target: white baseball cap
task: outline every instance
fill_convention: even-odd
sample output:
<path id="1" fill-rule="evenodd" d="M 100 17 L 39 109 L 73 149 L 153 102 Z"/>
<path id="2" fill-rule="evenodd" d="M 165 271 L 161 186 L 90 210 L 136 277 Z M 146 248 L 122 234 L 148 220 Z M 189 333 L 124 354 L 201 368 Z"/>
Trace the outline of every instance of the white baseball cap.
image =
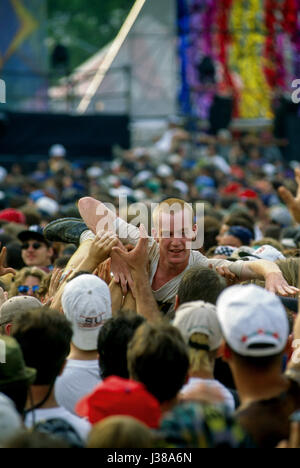
<path id="1" fill-rule="evenodd" d="M 97 178 L 103 175 L 103 171 L 100 167 L 96 166 L 90 166 L 86 171 L 87 176 L 90 178 Z"/>
<path id="2" fill-rule="evenodd" d="M 112 317 L 111 302 L 111 298 L 109 289 L 106 283 L 96 276 L 89 274 L 84 274 L 70 281 L 65 287 L 62 297 L 62 304 L 63 310 L 67 318 L 71 321 L 73 328 L 73 334 L 72 341 L 76 347 L 82 350 L 91 351 L 97 349 L 97 341 L 99 332 L 104 323 Z"/>
<path id="3" fill-rule="evenodd" d="M 255 285 L 249 285 L 245 286 L 234 286 L 226 289 L 219 297 L 217 303 L 217 314 L 222 330 L 224 338 L 233 351 L 242 356 L 255 357 L 260 357 L 276 355 L 282 352 L 286 346 L 289 334 L 289 325 L 285 310 L 279 298 L 274 294 L 266 290 Z"/>
<path id="4" fill-rule="evenodd" d="M 232 258 L 241 258 L 245 260 L 254 261 L 257 259 L 261 259 L 266 260 L 273 262 L 277 260 L 285 259 L 286 257 L 277 249 L 270 245 L 266 244 L 256 249 L 251 247 L 243 246 L 238 249 L 233 253 Z"/>
<path id="5" fill-rule="evenodd" d="M 51 216 L 53 216 L 58 213 L 59 209 L 59 204 L 54 200 L 48 197 L 44 196 L 40 198 L 39 198 L 36 203 L 37 208 L 42 211 L 45 212 Z"/>
<path id="6" fill-rule="evenodd" d="M 157 167 L 157 171 L 156 172 L 159 177 L 163 178 L 171 176 L 173 173 L 171 167 L 165 164 L 162 164 Z"/>
<path id="7" fill-rule="evenodd" d="M 201 333 L 209 337 L 209 345 L 210 351 L 218 349 L 222 342 L 222 333 L 216 312 L 216 308 L 214 305 L 201 301 L 191 301 L 193 302 L 186 303 L 182 305 L 177 309 L 173 325 L 180 330 L 187 344 L 188 344 L 190 337 L 195 333 Z"/>
<path id="8" fill-rule="evenodd" d="M 274 262 L 277 260 L 284 259 L 286 258 L 279 250 L 270 245 L 264 245 L 259 248 L 260 249 L 255 250 L 255 256 L 259 257 L 261 259 L 268 260 Z"/>
<path id="9" fill-rule="evenodd" d="M 7 396 L 0 392 L 0 446 L 9 438 L 15 435 L 18 430 L 21 430 L 22 426 L 22 422 L 20 417 L 16 410 L 15 406 L 12 400 L 10 400 Z"/>
<path id="10" fill-rule="evenodd" d="M 50 157 L 60 157 L 62 158 L 66 156 L 66 150 L 64 146 L 60 144 L 55 144 L 50 147 L 49 154 Z"/>

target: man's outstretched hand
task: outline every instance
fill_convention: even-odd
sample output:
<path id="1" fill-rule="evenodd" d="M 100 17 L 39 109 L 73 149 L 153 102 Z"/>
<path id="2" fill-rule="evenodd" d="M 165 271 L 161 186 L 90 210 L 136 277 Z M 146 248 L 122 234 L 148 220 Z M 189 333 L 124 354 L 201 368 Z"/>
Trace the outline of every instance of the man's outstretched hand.
<path id="1" fill-rule="evenodd" d="M 271 273 L 266 277 L 265 284 L 265 288 L 269 291 L 281 296 L 286 297 L 299 295 L 300 292 L 298 288 L 289 285 L 281 273 Z"/>
<path id="2" fill-rule="evenodd" d="M 134 249 L 128 252 L 123 250 L 118 247 L 113 247 L 112 252 L 116 254 L 122 261 L 126 263 L 131 270 L 135 272 L 139 271 L 142 272 L 147 272 L 148 270 L 149 259 L 148 250 L 148 236 L 144 226 L 141 224 L 140 231 L 140 238 L 138 243 Z"/>
<path id="3" fill-rule="evenodd" d="M 292 194 L 286 187 L 282 186 L 278 189 L 278 192 L 280 196 L 287 206 L 294 219 L 296 223 L 300 223 L 300 168 L 296 168 L 298 169 L 295 169 L 295 177 L 298 187 L 296 196 L 295 198 Z"/>

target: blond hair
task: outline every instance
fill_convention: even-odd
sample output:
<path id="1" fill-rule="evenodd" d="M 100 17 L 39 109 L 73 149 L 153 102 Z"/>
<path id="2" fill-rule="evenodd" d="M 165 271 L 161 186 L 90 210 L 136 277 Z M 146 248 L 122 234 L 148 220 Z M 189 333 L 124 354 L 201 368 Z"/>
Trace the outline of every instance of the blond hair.
<path id="1" fill-rule="evenodd" d="M 153 448 L 154 437 L 148 427 L 141 422 L 131 417 L 119 415 L 121 416 L 111 416 L 94 425 L 89 435 L 87 444 L 88 448 Z"/>
<path id="2" fill-rule="evenodd" d="M 189 374 L 198 373 L 196 372 L 203 371 L 213 373 L 215 364 L 216 355 L 216 351 L 209 351 L 209 338 L 207 335 L 200 333 L 193 333 L 190 338 L 188 343 L 189 349 L 189 355 L 190 365 Z M 196 349 L 200 345 L 204 347 L 207 346 L 207 350 L 201 349 Z"/>
<path id="3" fill-rule="evenodd" d="M 159 229 L 160 215 L 164 213 L 168 214 L 173 215 L 177 213 L 184 212 L 185 217 L 187 216 L 192 219 L 192 223 L 193 225 L 194 213 L 193 208 L 186 202 L 180 199 L 172 198 L 165 200 L 155 207 L 153 211 L 153 219 L 154 227 L 157 231 Z"/>
<path id="4" fill-rule="evenodd" d="M 18 295 L 18 287 L 24 284 L 24 280 L 25 281 L 27 277 L 31 276 L 35 277 L 39 279 L 41 283 L 47 276 L 47 274 L 42 270 L 37 267 L 24 267 L 18 272 L 14 278 L 12 283 L 11 284 L 9 292 L 9 298 L 13 297 Z"/>

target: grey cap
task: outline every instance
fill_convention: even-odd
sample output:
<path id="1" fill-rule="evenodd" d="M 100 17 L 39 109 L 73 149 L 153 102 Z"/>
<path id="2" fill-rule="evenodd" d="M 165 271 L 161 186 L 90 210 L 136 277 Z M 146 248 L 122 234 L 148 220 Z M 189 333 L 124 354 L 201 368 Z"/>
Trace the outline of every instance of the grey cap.
<path id="1" fill-rule="evenodd" d="M 38 308 L 42 307 L 42 304 L 37 298 L 29 296 L 15 296 L 7 301 L 1 306 L 0 311 L 0 325 L 12 322 L 15 316 L 20 313 L 26 311 L 30 310 L 34 308 Z"/>
<path id="2" fill-rule="evenodd" d="M 218 320 L 215 306 L 209 303 L 206 303 L 202 301 L 191 301 L 193 302 L 186 303 L 182 305 L 177 309 L 173 325 L 180 330 L 187 344 L 189 344 L 189 340 L 194 333 L 201 333 L 208 336 L 209 340 L 209 350 L 212 351 L 217 350 L 220 346 L 222 342 L 222 334 L 221 327 Z"/>
<path id="3" fill-rule="evenodd" d="M 277 223 L 283 227 L 289 227 L 293 225 L 293 220 L 292 216 L 289 211 L 285 206 L 278 205 L 270 208 L 270 216 L 271 220 Z"/>

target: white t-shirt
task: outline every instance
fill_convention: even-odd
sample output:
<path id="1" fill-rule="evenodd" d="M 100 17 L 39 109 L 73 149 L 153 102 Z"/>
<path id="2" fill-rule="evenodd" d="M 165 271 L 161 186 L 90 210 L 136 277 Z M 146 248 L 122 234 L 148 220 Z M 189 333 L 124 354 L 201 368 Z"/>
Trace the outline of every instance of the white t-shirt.
<path id="1" fill-rule="evenodd" d="M 186 393 L 201 383 L 206 383 L 204 384 L 208 386 L 217 389 L 221 392 L 224 397 L 224 403 L 233 413 L 235 410 L 235 404 L 233 396 L 227 388 L 218 381 L 216 380 L 208 380 L 196 377 L 191 377 L 186 385 L 182 388 L 181 393 Z"/>
<path id="2" fill-rule="evenodd" d="M 215 167 L 216 167 L 222 172 L 227 175 L 228 175 L 231 173 L 231 169 L 229 165 L 227 163 L 224 158 L 218 155 L 216 155 L 210 158 L 207 158 L 208 162 L 212 162 Z"/>
<path id="3" fill-rule="evenodd" d="M 33 411 L 27 414 L 25 420 L 25 426 L 28 428 L 32 428 L 34 424 L 52 419 L 61 419 L 69 423 L 83 440 L 86 441 L 89 433 L 91 429 L 91 424 L 87 421 L 76 416 L 67 411 L 65 408 L 60 407 L 51 408 L 41 409 L 34 410 L 34 418 L 33 415 Z"/>
<path id="4" fill-rule="evenodd" d="M 163 152 L 168 153 L 171 151 L 173 138 L 178 135 L 182 134 L 182 130 L 177 129 L 175 128 L 166 130 L 162 137 L 158 140 L 155 144 L 156 149 Z"/>
<path id="5" fill-rule="evenodd" d="M 191 250 L 188 267 L 180 274 L 165 284 L 159 289 L 152 292 L 161 310 L 165 314 L 169 314 L 173 311 L 177 292 L 181 281 L 186 271 L 191 267 L 198 265 L 208 267 L 211 265 L 215 268 L 219 266 L 226 266 L 239 277 L 240 277 L 244 263 L 243 261 L 232 262 L 220 259 L 209 259 L 197 251 Z M 117 218 L 116 225 L 116 231 L 122 243 L 135 245 L 139 242 L 140 234 L 139 229 L 132 225 L 127 223 L 120 218 Z M 153 237 L 149 237 L 150 280 L 151 285 L 152 283 L 159 263 L 160 253 L 159 245 L 158 244 Z"/>
<path id="6" fill-rule="evenodd" d="M 57 378 L 55 385 L 55 398 L 59 405 L 65 408 L 71 413 L 75 414 L 75 407 L 78 401 L 93 390 L 95 386 L 101 382 L 99 364 L 98 360 L 84 360 L 86 361 L 68 359 L 62 375 Z"/>

